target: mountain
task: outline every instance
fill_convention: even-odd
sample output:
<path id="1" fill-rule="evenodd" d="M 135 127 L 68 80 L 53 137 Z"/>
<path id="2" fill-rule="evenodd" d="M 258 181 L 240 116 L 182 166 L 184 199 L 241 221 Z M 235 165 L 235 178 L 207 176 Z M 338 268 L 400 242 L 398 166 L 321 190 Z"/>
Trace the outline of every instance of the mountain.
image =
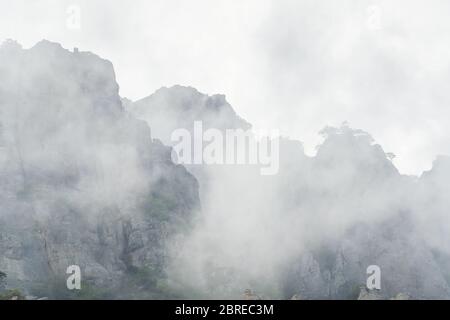
<path id="1" fill-rule="evenodd" d="M 57 43 L 42 41 L 26 51 L 13 41 L 8 41 L 0 48 L 0 142 L 0 204 L 0 270 L 7 274 L 8 287 L 18 288 L 31 295 L 55 298 L 99 298 L 103 297 L 124 298 L 154 298 L 171 296 L 164 271 L 170 256 L 171 245 L 182 234 L 200 208 L 197 180 L 183 167 L 173 164 L 170 158 L 171 149 L 152 137 L 148 125 L 127 113 L 122 105 L 112 63 L 91 53 L 65 50 Z M 82 272 L 83 288 L 79 293 L 66 290 L 67 267 L 71 265 L 79 265 Z"/>
<path id="2" fill-rule="evenodd" d="M 401 175 L 395 167 L 392 154 L 387 152 L 366 132 L 344 125 L 322 129 L 323 140 L 314 156 L 306 156 L 301 142 L 283 137 L 273 138 L 271 151 L 278 170 L 272 175 L 261 175 L 261 164 L 195 164 L 177 165 L 172 162 L 172 131 L 183 128 L 194 135 L 194 121 L 202 121 L 204 129 L 247 130 L 252 126 L 240 117 L 222 95 L 206 95 L 190 87 L 162 88 L 146 98 L 135 102 L 119 96 L 112 63 L 88 52 L 69 51 L 55 43 L 43 41 L 26 50 L 12 40 L 0 47 L 0 298 L 25 295 L 54 298 L 236 298 L 249 297 L 287 299 L 412 299 L 450 298 L 450 225 L 448 221 L 450 165 L 449 157 L 439 157 L 431 169 L 418 177 Z M 82 272 L 82 291 L 70 291 L 66 289 L 67 267 L 79 265 Z M 366 291 L 367 267 L 376 265 L 381 269 L 381 290 Z M 258 138 L 250 133 L 249 140 Z"/>
<path id="3" fill-rule="evenodd" d="M 241 128 L 245 130 L 250 128 L 250 124 L 238 116 L 226 99 L 224 95 L 218 94 L 210 96 L 204 94 L 191 87 L 186 87 L 177 85 L 169 88 L 164 87 L 147 97 L 133 103 L 130 109 L 133 114 L 138 118 L 146 121 L 151 127 L 154 135 L 161 138 L 166 145 L 172 145 L 170 138 L 172 131 L 176 128 L 184 128 L 189 130 L 193 130 L 194 121 L 202 121 L 204 130 L 211 128 L 215 128 L 220 130 Z"/>
<path id="4" fill-rule="evenodd" d="M 449 204 L 445 195 L 448 182 L 448 159 L 439 158 L 432 171 L 419 178 L 401 175 L 392 162 L 393 155 L 384 151 L 367 132 L 350 128 L 345 122 L 340 128 L 326 127 L 321 133 L 325 139 L 313 157 L 305 155 L 301 142 L 285 138 L 279 138 L 279 172 L 272 176 L 261 176 L 255 166 L 248 165 L 220 166 L 215 165 L 187 166 L 200 182 L 203 213 L 203 219 L 198 222 L 186 242 L 184 251 L 189 252 L 189 259 L 182 260 L 183 270 L 175 267 L 173 272 L 185 286 L 204 293 L 203 297 L 237 298 L 249 287 L 267 297 L 288 299 L 294 296 L 306 299 L 357 299 L 366 282 L 368 265 L 378 265 L 382 271 L 382 289 L 375 296 L 385 299 L 405 295 L 416 299 L 437 298 L 450 298 L 449 275 L 450 250 L 443 246 L 450 226 L 442 227 Z M 169 144 L 171 133 L 178 128 L 187 128 L 193 136 L 193 121 L 204 121 L 206 128 L 216 128 L 223 132 L 228 129 L 249 129 L 252 125 L 244 124 L 226 102 L 217 103 L 207 102 L 216 97 L 198 93 L 194 88 L 176 86 L 161 89 L 149 97 L 128 105 L 129 111 L 158 129 L 153 131 L 154 136 Z M 432 199 L 440 199 L 432 210 L 424 206 Z M 211 109 L 211 105 L 222 105 L 218 108 Z"/>
<path id="5" fill-rule="evenodd" d="M 151 127 L 152 135 L 161 140 L 165 145 L 173 146 L 177 143 L 171 139 L 172 132 L 177 129 L 186 129 L 191 133 L 192 143 L 202 143 L 203 137 L 195 134 L 194 127 L 194 122 L 201 122 L 203 132 L 211 128 L 219 130 L 224 133 L 228 129 L 238 129 L 247 130 L 251 128 L 250 124 L 239 116 L 227 101 L 224 94 L 216 94 L 210 96 L 200 92 L 194 88 L 184 86 L 176 85 L 169 88 L 163 87 L 147 97 L 134 102 L 123 97 L 123 101 L 126 108 L 133 116 L 144 121 Z M 215 176 L 218 170 L 211 170 L 207 167 L 190 163 L 182 163 L 198 180 L 200 185 L 200 194 L 202 204 L 207 206 L 209 201 L 213 196 L 209 194 L 211 190 L 210 182 Z"/>

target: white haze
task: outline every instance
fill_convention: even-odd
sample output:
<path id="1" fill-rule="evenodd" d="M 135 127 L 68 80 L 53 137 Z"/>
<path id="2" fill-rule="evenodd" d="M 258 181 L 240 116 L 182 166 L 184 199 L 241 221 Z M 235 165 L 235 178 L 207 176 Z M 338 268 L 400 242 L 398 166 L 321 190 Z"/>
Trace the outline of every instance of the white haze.
<path id="1" fill-rule="evenodd" d="M 402 173 L 417 174 L 429 169 L 437 154 L 449 154 L 449 115 L 447 109 L 449 94 L 445 85 L 448 81 L 450 21 L 446 18 L 450 5 L 444 0 L 421 1 L 353 0 L 336 1 L 252 0 L 243 1 L 171 0 L 133 1 L 133 5 L 121 0 L 105 1 L 69 0 L 0 1 L 0 39 L 15 38 L 27 48 L 43 38 L 61 42 L 66 48 L 79 47 L 109 58 L 115 65 L 122 96 L 137 99 L 146 96 L 160 87 L 178 84 L 190 85 L 204 92 L 225 94 L 240 114 L 257 128 L 282 130 L 286 135 L 305 142 L 306 151 L 311 155 L 320 138 L 316 133 L 325 125 L 337 125 L 346 120 L 353 126 L 366 129 L 389 151 L 397 155 L 395 162 Z M 81 9 L 81 30 L 71 30 L 66 27 L 68 5 L 79 5 Z"/>
<path id="2" fill-rule="evenodd" d="M 280 128 L 288 135 L 306 141 L 307 149 L 314 149 L 320 139 L 317 134 L 326 124 L 336 125 L 347 119 L 353 127 L 366 129 L 384 149 L 396 153 L 398 167 L 408 173 L 429 169 L 437 153 L 449 153 L 448 111 L 444 109 L 448 100 L 447 79 L 448 55 L 447 34 L 450 22 L 446 22 L 447 2 L 434 0 L 433 5 L 410 1 L 376 2 L 382 9 L 380 29 L 367 26 L 367 8 L 374 2 L 354 1 L 330 2 L 319 4 L 315 1 L 253 1 L 247 2 L 213 1 L 137 1 L 132 5 L 116 1 L 80 2 L 82 9 L 82 30 L 74 31 L 65 28 L 65 10 L 70 2 L 33 1 L 8 3 L 1 1 L 0 38 L 14 38 L 29 47 L 42 37 L 70 46 L 92 51 L 114 62 L 122 95 L 135 99 L 148 95 L 163 85 L 180 83 L 199 88 L 201 92 L 225 93 L 238 114 L 257 127 Z M 415 267 L 427 283 L 436 274 L 438 284 L 449 269 L 439 270 L 430 261 L 429 251 L 434 248 L 450 255 L 448 215 L 448 159 L 421 179 L 400 175 L 380 146 L 373 144 L 369 136 L 344 126 L 338 130 L 328 129 L 328 138 L 314 157 L 306 157 L 299 142 L 286 141 L 279 176 L 261 177 L 257 168 L 205 168 L 206 183 L 201 190 L 202 212 L 189 236 L 175 246 L 173 269 L 169 270 L 175 286 L 197 290 L 215 297 L 234 297 L 248 287 L 282 298 L 284 269 L 294 265 L 300 256 L 330 241 L 339 246 L 351 228 L 366 224 L 383 233 L 382 223 L 396 226 L 397 242 L 379 236 L 372 239 L 368 234 L 358 235 L 349 246 L 356 252 L 371 252 L 367 242 L 386 254 L 379 259 L 392 269 L 400 288 L 414 277 L 397 270 L 399 260 L 409 270 Z M 78 202 L 125 205 L 127 195 L 143 188 L 143 182 L 134 151 L 113 146 L 93 144 L 80 159 L 90 167 L 96 166 L 88 160 L 92 157 L 100 163 L 94 172 L 105 172 L 102 182 L 106 189 L 97 189 L 98 176 L 90 176 L 80 187 L 90 193 L 75 197 Z M 30 140 L 28 163 L 39 168 L 66 173 L 65 158 L 61 155 L 61 166 L 46 162 L 50 154 L 34 151 L 35 137 L 31 128 L 25 127 L 23 140 Z M 65 143 L 69 135 L 64 131 L 49 137 L 54 150 Z M 91 143 L 90 138 L 75 136 L 76 151 Z M 57 74 L 47 77 L 55 87 L 62 86 Z M 85 98 L 80 92 L 73 91 L 75 102 Z M 61 114 L 62 119 L 73 121 L 75 115 Z M 46 68 L 39 61 L 29 68 Z M 38 127 L 38 133 L 52 128 Z M 43 113 L 40 123 L 48 123 Z M 364 277 L 365 265 L 359 271 Z M 421 19 L 408 19 L 420 14 Z"/>
<path id="3" fill-rule="evenodd" d="M 358 261 L 358 266 L 348 278 L 362 278 L 365 274 L 366 263 L 379 263 L 394 285 L 393 293 L 404 290 L 437 294 L 436 288 L 430 290 L 407 287 L 414 282 L 411 270 L 419 270 L 419 278 L 433 287 L 446 282 L 443 278 L 449 266 L 437 267 L 431 252 L 450 253 L 448 244 L 448 226 L 445 211 L 448 206 L 444 189 L 449 177 L 446 168 L 448 160 L 442 159 L 436 167 L 422 179 L 401 175 L 392 163 L 389 155 L 364 131 L 351 129 L 345 124 L 338 129 L 328 128 L 323 131 L 324 143 L 318 146 L 318 154 L 314 157 L 305 156 L 301 142 L 282 139 L 280 145 L 280 170 L 275 176 L 261 176 L 258 166 L 193 165 L 187 168 L 199 179 L 202 214 L 188 237 L 174 248 L 175 260 L 170 273 L 174 282 L 185 288 L 214 297 L 237 297 L 246 288 L 251 288 L 270 297 L 289 297 L 282 282 L 288 279 L 296 281 L 286 269 L 299 267 L 301 260 L 325 248 L 346 259 Z M 179 127 L 193 131 L 194 120 L 203 120 L 204 128 L 247 127 L 237 114 L 232 113 L 222 96 L 206 96 L 192 88 L 176 86 L 171 88 L 162 88 L 152 95 L 129 106 L 131 112 L 148 122 L 154 135 L 170 146 L 178 142 L 170 140 L 170 133 Z M 391 239 L 383 232 L 394 229 L 395 237 Z M 314 297 L 327 295 L 313 294 L 314 290 L 305 290 Z M 349 244 L 356 251 L 346 254 Z M 306 269 L 313 268 L 315 262 L 308 262 Z M 320 280 L 310 280 L 320 287 Z M 325 286 L 334 287 L 330 279 Z M 325 272 L 326 266 L 321 265 L 321 272 Z M 308 277 L 307 271 L 300 276 Z M 375 231 L 365 230 L 368 226 Z"/>

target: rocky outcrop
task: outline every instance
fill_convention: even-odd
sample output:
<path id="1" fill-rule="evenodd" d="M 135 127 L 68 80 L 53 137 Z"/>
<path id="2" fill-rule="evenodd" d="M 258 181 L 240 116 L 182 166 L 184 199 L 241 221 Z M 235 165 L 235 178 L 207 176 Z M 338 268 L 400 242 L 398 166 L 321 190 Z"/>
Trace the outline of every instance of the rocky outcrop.
<path id="1" fill-rule="evenodd" d="M 410 299 L 449 298 L 450 260 L 448 210 L 449 159 L 441 156 L 431 170 L 420 177 L 401 176 L 392 162 L 393 156 L 377 145 L 368 133 L 347 126 L 323 129 L 324 140 L 313 157 L 305 155 L 301 142 L 280 138 L 279 171 L 276 175 L 262 177 L 258 169 L 250 165 L 240 166 L 184 167 L 171 162 L 171 132 L 183 127 L 192 132 L 194 121 L 202 121 L 204 129 L 246 129 L 251 126 L 236 114 L 223 95 L 208 96 L 188 87 L 163 88 L 148 97 L 136 102 L 120 98 L 112 64 L 91 53 L 65 50 L 59 44 L 43 41 L 26 51 L 12 41 L 0 48 L 0 232 L 0 270 L 7 274 L 7 288 L 21 288 L 27 295 L 55 298 L 160 298 L 187 297 L 241 298 L 245 288 L 253 288 L 245 292 L 244 298 L 323 299 Z M 85 290 L 70 293 L 65 286 L 66 268 L 70 265 L 80 265 Z M 361 290 L 368 276 L 366 270 L 372 264 L 381 268 L 381 289 L 376 291 Z M 201 188 L 203 216 L 192 218 L 200 208 L 198 180 Z"/>
<path id="2" fill-rule="evenodd" d="M 175 129 L 184 128 L 193 132 L 193 126 L 195 121 L 202 121 L 203 129 L 214 128 L 221 130 L 241 128 L 245 130 L 251 127 L 250 124 L 237 115 L 231 106 L 226 100 L 225 96 L 220 94 L 209 96 L 198 91 L 194 88 L 177 85 L 169 88 L 164 87 L 147 97 L 130 104 L 128 100 L 127 105 L 130 111 L 138 118 L 146 121 L 152 129 L 154 136 L 162 140 L 167 146 L 173 143 L 170 139 L 172 133 Z"/>
<path id="3" fill-rule="evenodd" d="M 169 148 L 152 139 L 148 125 L 127 113 L 122 106 L 112 64 L 91 53 L 66 51 L 59 44 L 43 41 L 25 51 L 17 43 L 7 42 L 0 48 L 0 97 L 1 123 L 0 204 L 0 269 L 8 275 L 8 286 L 20 288 L 36 296 L 72 297 L 65 287 L 66 270 L 69 265 L 80 265 L 84 287 L 103 296 L 114 297 L 157 297 L 161 288 L 155 279 L 163 282 L 170 248 L 174 239 L 186 229 L 196 211 L 200 208 L 197 181 L 182 167 L 172 163 Z M 140 277 L 139 285 L 134 285 L 134 277 Z"/>
<path id="4" fill-rule="evenodd" d="M 391 298 L 389 299 L 392 300 L 410 300 L 411 298 L 408 294 L 402 293 L 398 293 L 398 294 Z"/>
<path id="5" fill-rule="evenodd" d="M 290 262 L 291 269 L 287 274 L 285 289 L 287 294 L 298 293 L 310 299 L 355 299 L 359 288 L 365 284 L 368 276 L 366 272 L 369 265 L 378 265 L 381 270 L 381 289 L 376 291 L 376 296 L 381 299 L 395 296 L 400 292 L 406 292 L 415 299 L 440 299 L 450 296 L 450 289 L 445 277 L 445 268 L 435 257 L 429 247 L 410 229 L 411 225 L 406 227 L 408 218 L 403 215 L 397 219 L 370 226 L 364 225 L 358 225 L 352 228 L 341 238 L 315 249 L 311 253 L 303 254 L 299 260 Z"/>
<path id="6" fill-rule="evenodd" d="M 416 179 L 400 175 L 380 147 L 364 132 L 352 130 L 345 126 L 338 129 L 332 129 L 324 143 L 320 146 L 315 157 L 306 161 L 305 171 L 299 171 L 295 177 L 285 176 L 285 183 L 280 189 L 303 195 L 290 209 L 300 213 L 308 211 L 315 213 L 301 224 L 313 225 L 320 222 L 322 234 L 309 234 L 307 249 L 300 253 L 298 258 L 289 261 L 285 281 L 285 296 L 291 296 L 296 293 L 311 299 L 357 299 L 360 286 L 365 285 L 368 275 L 366 271 L 368 266 L 377 265 L 381 270 L 381 289 L 377 296 L 387 299 L 402 291 L 417 299 L 450 297 L 450 289 L 448 281 L 448 263 L 444 253 L 437 254 L 423 232 L 426 228 L 420 222 L 425 212 L 428 219 L 432 217 L 428 210 L 417 205 L 414 201 L 428 201 L 430 195 L 420 187 Z M 429 225 L 437 227 L 436 220 Z M 442 195 L 441 190 L 433 195 Z M 308 232 L 307 226 L 302 232 Z"/>
<path id="7" fill-rule="evenodd" d="M 445 196 L 449 176 L 445 158 L 440 158 L 435 164 L 433 170 L 419 178 L 401 175 L 392 163 L 393 155 L 384 151 L 366 131 L 352 129 L 345 123 L 339 128 L 326 127 L 321 133 L 324 139 L 313 158 L 306 155 L 300 142 L 287 139 L 280 139 L 280 169 L 277 175 L 262 178 L 248 166 L 244 168 L 188 168 L 201 182 L 201 191 L 207 214 L 207 223 L 198 229 L 213 227 L 215 234 L 234 234 L 233 218 L 239 221 L 243 230 L 234 248 L 218 239 L 215 243 L 217 251 L 227 250 L 233 252 L 228 260 L 211 253 L 205 260 L 219 261 L 219 267 L 229 267 L 249 282 L 260 282 L 266 273 L 256 268 L 252 275 L 246 274 L 246 266 L 259 260 L 266 261 L 270 256 L 275 275 L 266 280 L 272 284 L 280 280 L 281 288 L 277 297 L 288 298 L 298 295 L 305 299 L 357 299 L 362 285 L 366 282 L 368 265 L 379 265 L 382 271 L 382 287 L 378 297 L 386 299 L 404 291 L 417 299 L 450 297 L 449 282 L 450 259 L 447 251 L 435 250 L 450 240 L 440 227 L 448 223 L 445 215 L 450 204 Z M 129 105 L 130 110 L 138 117 L 150 123 L 160 123 L 161 128 L 152 132 L 159 138 L 170 144 L 170 134 L 176 128 L 186 128 L 191 131 L 195 120 L 202 120 L 206 125 L 220 130 L 249 127 L 239 122 L 233 112 L 224 112 L 225 115 L 211 113 L 209 106 L 215 103 L 206 101 L 214 98 L 200 94 L 193 88 L 176 87 L 159 89 L 154 95 Z M 229 289 L 237 296 L 244 288 Z M 234 205 L 235 199 L 240 199 L 240 204 Z M 265 230 L 265 234 L 258 234 L 261 229 Z M 233 261 L 234 256 L 244 257 Z M 208 249 L 202 247 L 201 254 Z M 210 199 L 220 199 L 211 203 Z M 210 245 L 211 240 L 203 240 Z M 265 257 L 257 256 L 256 251 Z"/>
<path id="8" fill-rule="evenodd" d="M 357 300 L 383 300 L 383 298 L 379 292 L 379 291 L 375 289 L 373 290 L 368 290 L 367 288 L 363 287 L 362 287 L 358 297 Z"/>

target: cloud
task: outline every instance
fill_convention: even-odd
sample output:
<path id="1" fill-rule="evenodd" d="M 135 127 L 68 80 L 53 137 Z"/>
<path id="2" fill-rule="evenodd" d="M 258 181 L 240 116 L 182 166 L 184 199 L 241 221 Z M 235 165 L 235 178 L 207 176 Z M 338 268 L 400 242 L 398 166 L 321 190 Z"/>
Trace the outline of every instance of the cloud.
<path id="1" fill-rule="evenodd" d="M 447 104 L 450 98 L 445 85 L 448 80 L 450 23 L 445 15 L 449 8 L 448 2 L 436 0 L 426 4 L 421 1 L 326 1 L 319 3 L 307 0 L 258 1 L 252 0 L 241 3 L 226 1 L 135 1 L 132 7 L 121 1 L 62 1 L 57 4 L 50 0 L 19 1 L 7 5 L 4 1 L 0 22 L 0 38 L 13 37 L 28 47 L 44 37 L 60 42 L 66 47 L 81 47 L 109 57 L 115 64 L 122 95 L 137 100 L 164 85 L 185 84 L 209 93 L 225 93 L 232 104 L 242 116 L 252 122 L 256 128 L 280 129 L 290 136 L 304 141 L 309 155 L 320 140 L 316 133 L 325 125 L 337 125 L 347 119 L 353 126 L 368 129 L 388 150 L 397 154 L 396 163 L 402 172 L 418 174 L 428 169 L 437 154 L 449 153 Z M 80 5 L 82 24 L 81 30 L 66 29 L 67 7 L 72 4 Z"/>

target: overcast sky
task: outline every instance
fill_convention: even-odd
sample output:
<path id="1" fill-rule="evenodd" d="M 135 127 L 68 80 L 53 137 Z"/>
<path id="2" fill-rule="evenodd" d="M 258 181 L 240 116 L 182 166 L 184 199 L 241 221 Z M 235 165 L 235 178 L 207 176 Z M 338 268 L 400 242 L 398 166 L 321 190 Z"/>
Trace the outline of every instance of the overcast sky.
<path id="1" fill-rule="evenodd" d="M 14 38 L 27 48 L 43 38 L 61 43 L 66 48 L 78 47 L 83 51 L 92 51 L 112 61 L 115 67 L 121 95 L 134 100 L 147 96 L 162 86 L 190 85 L 207 94 L 223 93 L 238 113 L 257 128 L 280 129 L 284 134 L 302 140 L 311 155 L 319 139 L 317 132 L 326 125 L 337 125 L 347 120 L 352 127 L 366 130 L 388 151 L 398 155 L 394 161 L 402 173 L 419 174 L 430 167 L 437 154 L 450 154 L 450 18 L 450 2 L 446 0 L 417 1 L 345 0 L 338 1 L 280 0 L 134 0 L 130 1 L 114 0 L 32 0 L 0 1 L 0 39 Z M 72 4 L 81 8 L 80 30 L 74 22 L 74 11 L 68 10 Z"/>

